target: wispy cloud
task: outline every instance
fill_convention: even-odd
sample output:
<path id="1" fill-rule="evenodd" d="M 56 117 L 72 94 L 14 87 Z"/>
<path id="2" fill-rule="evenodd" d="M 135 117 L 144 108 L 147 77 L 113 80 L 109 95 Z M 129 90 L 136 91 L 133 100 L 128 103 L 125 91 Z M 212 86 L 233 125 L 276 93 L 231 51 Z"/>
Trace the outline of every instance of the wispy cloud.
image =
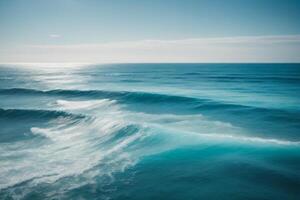
<path id="1" fill-rule="evenodd" d="M 58 34 L 50 34 L 49 37 L 52 38 L 60 38 L 62 36 Z"/>
<path id="2" fill-rule="evenodd" d="M 20 49 L 17 55 L 20 62 L 111 62 L 300 62 L 300 35 L 284 35 L 280 36 L 252 36 L 230 37 L 200 38 L 196 38 L 172 40 L 151 40 L 129 41 L 105 43 L 82 44 L 62 45 L 27 45 Z"/>
<path id="3" fill-rule="evenodd" d="M 66 49 L 75 48 L 73 49 L 80 48 L 92 48 L 90 49 L 99 48 L 110 48 L 114 49 L 114 48 L 118 49 L 127 48 L 145 48 L 162 47 L 179 46 L 200 47 L 203 45 L 219 45 L 230 44 L 235 45 L 233 44 L 253 45 L 276 44 L 300 43 L 300 35 L 285 35 L 281 36 L 248 36 L 226 37 L 204 38 L 195 38 L 172 40 L 157 40 L 153 39 L 134 41 L 127 41 L 104 43 L 83 44 L 61 45 L 30 45 L 30 47 L 45 48 L 59 48 Z M 60 37 L 60 35 L 52 35 L 52 37 Z"/>

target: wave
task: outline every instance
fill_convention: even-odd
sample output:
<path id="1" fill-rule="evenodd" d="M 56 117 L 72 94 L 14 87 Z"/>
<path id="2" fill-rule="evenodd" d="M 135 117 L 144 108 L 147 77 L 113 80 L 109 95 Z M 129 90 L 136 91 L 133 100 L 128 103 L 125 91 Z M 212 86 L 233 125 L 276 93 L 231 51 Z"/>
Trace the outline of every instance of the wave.
<path id="1" fill-rule="evenodd" d="M 39 142 L 39 138 L 29 141 L 19 142 L 13 145 L 0 146 L 1 158 L 6 160 L 1 165 L 0 186 L 0 190 L 18 185 L 26 184 L 28 188 L 34 187 L 40 183 L 46 183 L 55 184 L 57 180 L 74 177 L 85 174 L 79 182 L 75 181 L 71 185 L 84 183 L 92 181 L 95 176 L 100 177 L 119 170 L 123 170 L 134 162 L 129 156 L 124 149 L 138 138 L 139 134 L 134 134 L 114 143 L 114 145 L 109 145 L 109 139 L 113 133 L 123 127 L 120 123 L 116 128 L 116 123 L 112 123 L 108 126 L 104 127 L 106 121 L 98 120 L 93 121 L 87 121 L 76 124 L 72 126 L 68 126 L 44 128 L 32 127 L 31 130 L 33 134 L 40 135 L 49 140 L 48 142 L 44 138 L 44 144 Z M 99 169 L 97 165 L 102 165 Z M 16 186 L 11 189 L 16 189 Z"/>
<path id="2" fill-rule="evenodd" d="M 150 106 L 153 104 L 167 104 L 167 106 L 177 105 L 176 109 L 180 109 L 182 105 L 184 108 L 193 112 L 217 111 L 221 114 L 223 110 L 230 114 L 248 115 L 251 113 L 257 116 L 263 117 L 267 120 L 283 120 L 289 122 L 299 121 L 300 119 L 299 113 L 286 110 L 271 108 L 266 108 L 246 105 L 222 102 L 209 99 L 165 94 L 142 92 L 120 91 L 91 90 L 44 90 L 46 91 L 20 88 L 13 88 L 11 89 L 0 89 L 0 95 L 45 95 L 66 98 L 76 98 L 81 97 L 89 100 L 76 105 L 76 101 L 67 103 L 69 105 L 62 105 L 66 102 L 58 100 L 56 103 L 61 106 L 67 108 L 67 107 L 71 108 L 90 107 L 94 105 L 103 103 L 107 101 L 112 101 L 109 103 L 116 103 L 116 101 L 125 104 L 146 104 Z M 98 99 L 94 101 L 90 99 Z"/>
<path id="3" fill-rule="evenodd" d="M 53 110 L 44 110 L 24 109 L 4 109 L 0 108 L 0 118 L 17 119 L 51 119 L 61 117 L 68 117 L 74 119 L 82 118 L 86 117 L 84 115 L 68 113 L 68 112 Z"/>
<path id="4" fill-rule="evenodd" d="M 59 96 L 72 98 L 79 97 L 96 98 L 113 99 L 117 100 L 121 102 L 143 103 L 147 104 L 156 103 L 181 104 L 188 105 L 192 105 L 194 109 L 209 109 L 232 108 L 250 108 L 250 106 L 246 106 L 240 105 L 221 102 L 217 102 L 213 100 L 209 99 L 181 96 L 172 95 L 155 93 L 142 92 L 120 91 L 91 90 L 46 90 L 44 91 L 40 90 L 17 88 L 13 88 L 11 89 L 0 89 L 0 95 L 35 95 L 42 95 Z"/>
<path id="5" fill-rule="evenodd" d="M 112 105 L 116 103 L 117 102 L 112 100 L 106 99 L 102 99 L 100 100 L 96 100 L 78 101 L 58 100 L 53 104 L 63 109 L 70 110 L 80 110 L 82 109 L 89 110 L 101 107 L 107 107 Z"/>
<path id="6" fill-rule="evenodd" d="M 294 146 L 298 146 L 300 145 L 300 141 L 295 141 L 283 140 L 272 138 L 271 138 L 251 137 L 247 136 L 229 135 L 221 134 L 196 134 L 199 136 L 203 138 L 209 139 L 213 139 L 214 142 L 220 140 L 224 142 L 228 141 L 231 142 L 235 142 L 251 144 L 270 144 L 281 145 Z"/>
<path id="7" fill-rule="evenodd" d="M 54 185 L 59 184 L 58 180 L 70 178 L 75 179 L 70 185 L 66 184 L 58 186 L 63 190 L 72 187 L 77 184 L 82 185 L 94 180 L 95 177 L 110 176 L 111 173 L 124 170 L 128 167 L 134 164 L 135 160 L 130 155 L 126 148 L 143 136 L 142 135 L 139 128 L 134 129 L 124 120 L 121 111 L 116 115 L 115 110 L 119 108 L 109 100 L 93 101 L 73 101 L 59 100 L 54 103 L 60 107 L 72 111 L 80 109 L 85 110 L 96 106 L 105 108 L 108 104 L 117 108 L 108 110 L 107 112 L 101 112 L 101 116 L 94 116 L 85 118 L 85 120 L 79 120 L 75 123 L 67 120 L 56 120 L 44 127 L 35 126 L 30 128 L 32 135 L 40 135 L 44 137 L 35 137 L 30 140 L 22 140 L 14 143 L 10 143 L 0 146 L 0 158 L 2 161 L 0 171 L 0 190 L 11 190 L 14 194 L 14 190 L 24 185 L 28 188 L 32 188 L 41 183 Z M 50 117 L 69 116 L 69 112 L 61 111 L 51 111 L 21 110 L 27 118 L 33 115 L 37 115 L 34 117 L 41 117 L 47 113 Z M 19 110 L 2 110 L 4 111 L 14 113 L 14 116 L 19 116 Z M 81 176 L 80 180 L 76 181 L 77 176 Z"/>
<path id="8" fill-rule="evenodd" d="M 152 93 L 140 92 L 118 91 L 93 90 L 52 90 L 44 91 L 31 89 L 15 88 L 10 89 L 1 89 L 0 94 L 8 95 L 12 94 L 23 95 L 59 95 L 69 97 L 79 97 L 81 96 L 86 97 L 111 98 L 115 98 L 121 100 L 136 101 L 148 103 L 159 103 L 163 102 L 174 103 L 179 103 L 196 102 L 200 100 L 195 98 L 189 97 L 171 95 Z"/>

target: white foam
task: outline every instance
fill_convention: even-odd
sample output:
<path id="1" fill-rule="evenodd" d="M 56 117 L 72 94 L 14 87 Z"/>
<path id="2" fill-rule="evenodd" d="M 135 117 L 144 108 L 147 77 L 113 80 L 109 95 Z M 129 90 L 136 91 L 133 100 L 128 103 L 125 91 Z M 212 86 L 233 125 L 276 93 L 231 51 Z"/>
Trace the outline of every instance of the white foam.
<path id="1" fill-rule="evenodd" d="M 196 137 L 200 137 L 204 139 L 227 141 L 241 142 L 246 143 L 261 143 L 283 145 L 300 145 L 300 141 L 292 141 L 273 138 L 266 138 L 251 136 L 246 136 L 246 135 L 241 128 L 233 126 L 231 123 L 218 121 L 214 121 L 207 119 L 202 115 L 183 115 L 165 114 L 157 115 L 141 113 L 134 113 L 135 119 L 138 123 L 146 122 L 158 127 L 161 129 L 165 129 L 172 133 L 181 132 L 178 134 L 191 134 Z"/>
<path id="2" fill-rule="evenodd" d="M 214 133 L 222 131 L 223 134 L 238 134 L 244 131 L 240 128 L 232 125 L 231 123 L 218 121 L 213 121 L 206 118 L 202 114 L 188 115 L 162 114 L 156 115 L 158 114 L 135 113 L 130 113 L 127 118 L 128 119 L 139 124 L 149 124 L 154 126 L 158 125 L 163 128 L 172 129 L 172 131 L 192 132 L 207 133 Z"/>
<path id="3" fill-rule="evenodd" d="M 98 107 L 102 107 L 109 106 L 115 103 L 117 101 L 106 99 L 102 99 L 100 100 L 96 100 L 80 101 L 76 101 L 58 100 L 56 102 L 56 106 L 57 104 L 60 108 L 68 110 L 86 109 L 93 109 Z"/>
<path id="4" fill-rule="evenodd" d="M 52 123 L 50 128 L 31 127 L 31 130 L 33 135 L 41 135 L 46 138 L 37 137 L 31 140 L 18 142 L 13 145 L 4 145 L 0 146 L 0 158 L 6 161 L 1 163 L 0 174 L 0 189 L 6 188 L 25 181 L 29 180 L 32 187 L 41 182 L 52 183 L 61 178 L 70 176 L 75 177 L 92 169 L 101 163 L 110 166 L 93 175 L 98 176 L 105 174 L 110 174 L 115 171 L 122 170 L 136 162 L 124 149 L 141 136 L 137 133 L 124 138 L 122 140 L 115 142 L 113 146 L 106 142 L 119 130 L 128 125 L 124 118 L 124 114 L 115 106 L 113 101 L 107 100 L 98 100 L 96 101 L 57 101 L 60 105 L 73 110 L 82 109 L 86 110 L 96 107 L 102 107 L 111 106 L 111 112 L 101 112 L 101 117 L 95 116 L 76 123 L 67 123 L 63 120 L 61 124 Z M 58 119 L 57 123 L 61 122 Z"/>
<path id="5" fill-rule="evenodd" d="M 267 144 L 286 145 L 300 145 L 300 141 L 295 141 L 283 140 L 272 138 L 271 138 L 251 137 L 247 136 L 229 135 L 221 134 L 203 134 L 193 133 L 200 137 L 203 137 L 208 139 L 219 140 L 226 141 L 224 140 L 230 141 L 248 143 L 258 143 Z"/>

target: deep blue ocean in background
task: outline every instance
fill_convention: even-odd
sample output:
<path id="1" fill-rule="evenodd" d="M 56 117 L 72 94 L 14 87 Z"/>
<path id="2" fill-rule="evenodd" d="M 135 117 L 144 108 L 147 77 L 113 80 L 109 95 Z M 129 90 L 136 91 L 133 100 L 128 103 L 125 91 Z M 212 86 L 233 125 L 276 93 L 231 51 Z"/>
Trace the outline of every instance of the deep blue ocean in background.
<path id="1" fill-rule="evenodd" d="M 103 199 L 107 200 L 140 199 L 146 200 L 158 199 L 183 200 L 206 199 L 268 199 L 293 200 L 300 199 L 300 64 L 111 64 L 66 68 L 59 64 L 53 68 L 44 67 L 34 64 L 32 66 L 0 65 L 0 199 Z"/>

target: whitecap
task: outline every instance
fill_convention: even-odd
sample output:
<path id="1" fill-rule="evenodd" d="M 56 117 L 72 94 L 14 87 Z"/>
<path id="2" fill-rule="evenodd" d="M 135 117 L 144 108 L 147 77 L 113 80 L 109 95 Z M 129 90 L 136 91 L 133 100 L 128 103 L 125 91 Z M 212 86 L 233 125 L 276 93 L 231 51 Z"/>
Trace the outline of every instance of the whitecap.
<path id="1" fill-rule="evenodd" d="M 109 106 L 115 103 L 116 103 L 116 101 L 107 99 L 103 99 L 99 100 L 94 100 L 80 101 L 76 101 L 58 100 L 56 101 L 55 105 L 59 106 L 62 109 L 70 110 L 85 109 L 92 109 L 96 108 Z"/>

